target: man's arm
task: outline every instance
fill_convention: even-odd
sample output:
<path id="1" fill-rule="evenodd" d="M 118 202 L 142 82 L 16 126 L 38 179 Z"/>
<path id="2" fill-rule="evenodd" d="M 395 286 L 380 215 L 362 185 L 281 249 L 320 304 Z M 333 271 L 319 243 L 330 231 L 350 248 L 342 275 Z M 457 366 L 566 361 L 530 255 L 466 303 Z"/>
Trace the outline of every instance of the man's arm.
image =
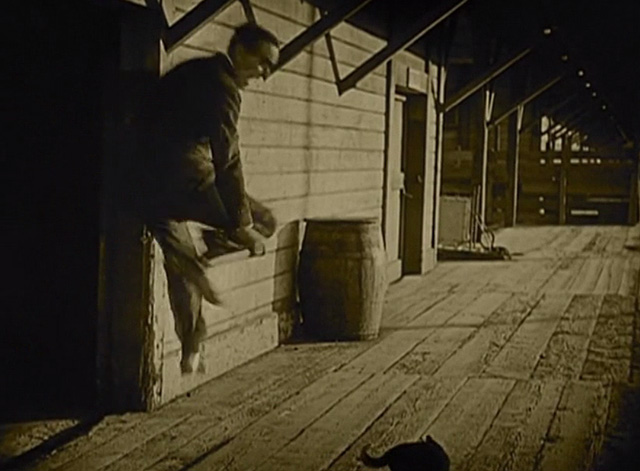
<path id="1" fill-rule="evenodd" d="M 240 103 L 238 98 L 228 94 L 220 105 L 216 129 L 212 129 L 210 136 L 213 163 L 215 170 L 215 185 L 228 215 L 231 230 L 252 225 L 252 218 L 245 190 L 245 184 L 239 148 L 237 125 Z"/>
<path id="2" fill-rule="evenodd" d="M 246 193 L 242 165 L 239 148 L 239 138 L 237 129 L 240 101 L 234 95 L 227 96 L 220 110 L 219 129 L 213 131 L 210 140 L 214 168 L 216 173 L 215 184 L 230 221 L 230 236 L 232 240 L 248 248 L 253 255 L 261 255 L 265 254 L 264 239 L 253 227 L 253 221 L 248 199 Z"/>

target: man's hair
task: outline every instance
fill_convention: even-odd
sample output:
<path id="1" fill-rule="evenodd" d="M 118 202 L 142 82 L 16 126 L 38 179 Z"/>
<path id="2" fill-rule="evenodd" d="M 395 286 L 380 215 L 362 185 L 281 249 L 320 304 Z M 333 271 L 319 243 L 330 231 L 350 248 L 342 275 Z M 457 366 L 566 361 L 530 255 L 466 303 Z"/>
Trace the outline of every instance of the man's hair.
<path id="1" fill-rule="evenodd" d="M 266 42 L 279 47 L 279 41 L 275 35 L 266 29 L 259 26 L 253 23 L 245 23 L 235 28 L 234 33 L 229 43 L 228 50 L 231 51 L 238 45 L 242 45 L 246 49 L 251 52 L 255 52 L 258 48 L 261 42 Z"/>

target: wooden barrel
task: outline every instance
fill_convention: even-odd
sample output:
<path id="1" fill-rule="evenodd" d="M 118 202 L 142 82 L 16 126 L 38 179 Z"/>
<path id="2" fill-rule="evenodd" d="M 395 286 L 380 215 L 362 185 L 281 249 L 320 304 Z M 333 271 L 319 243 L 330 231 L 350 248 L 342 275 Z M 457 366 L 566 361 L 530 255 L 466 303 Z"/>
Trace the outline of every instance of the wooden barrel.
<path id="1" fill-rule="evenodd" d="M 386 278 L 386 255 L 384 249 L 380 224 L 377 219 L 352 219 L 344 220 L 312 219 L 307 221 L 298 270 L 298 288 L 305 332 L 311 337 L 323 340 L 361 340 L 374 338 L 378 335 L 387 283 Z"/>

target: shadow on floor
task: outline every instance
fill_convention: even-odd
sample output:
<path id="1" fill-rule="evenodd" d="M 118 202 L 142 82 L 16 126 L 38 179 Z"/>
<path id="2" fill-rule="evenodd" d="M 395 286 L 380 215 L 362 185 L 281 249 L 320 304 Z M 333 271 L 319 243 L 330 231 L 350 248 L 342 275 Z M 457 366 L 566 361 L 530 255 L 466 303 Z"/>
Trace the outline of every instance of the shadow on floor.
<path id="1" fill-rule="evenodd" d="M 621 386 L 618 391 L 620 395 L 619 406 L 615 414 L 617 418 L 611 429 L 607 431 L 602 450 L 597 459 L 593 471 L 628 471 L 640 469 L 640 384 Z"/>

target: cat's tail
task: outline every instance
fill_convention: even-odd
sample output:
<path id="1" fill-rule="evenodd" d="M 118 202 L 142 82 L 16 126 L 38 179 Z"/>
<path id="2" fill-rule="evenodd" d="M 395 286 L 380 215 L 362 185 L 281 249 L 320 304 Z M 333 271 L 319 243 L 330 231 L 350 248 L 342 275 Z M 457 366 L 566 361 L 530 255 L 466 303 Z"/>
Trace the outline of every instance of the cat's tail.
<path id="1" fill-rule="evenodd" d="M 385 454 L 380 457 L 372 457 L 368 452 L 369 445 L 366 445 L 362 448 L 360 456 L 360 460 L 365 466 L 373 468 L 381 468 L 388 465 L 387 459 Z"/>

